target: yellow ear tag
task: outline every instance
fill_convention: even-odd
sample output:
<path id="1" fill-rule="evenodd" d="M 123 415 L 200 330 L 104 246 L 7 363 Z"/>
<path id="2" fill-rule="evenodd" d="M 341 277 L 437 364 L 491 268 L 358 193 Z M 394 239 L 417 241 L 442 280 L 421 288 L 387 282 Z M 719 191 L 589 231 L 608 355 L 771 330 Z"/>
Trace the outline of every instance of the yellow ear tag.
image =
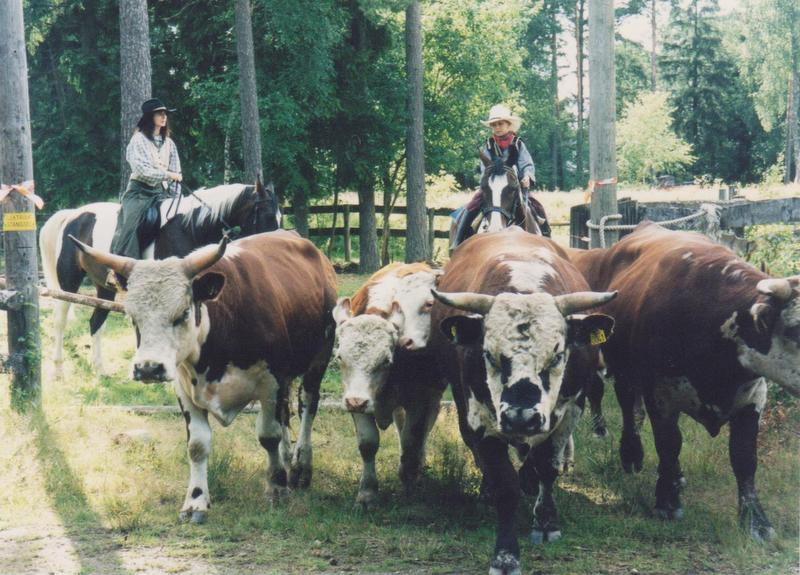
<path id="1" fill-rule="evenodd" d="M 457 336 L 457 330 L 455 325 L 452 325 L 451 328 L 451 335 L 454 340 Z"/>
<path id="2" fill-rule="evenodd" d="M 590 342 L 592 346 L 597 346 L 602 344 L 606 342 L 607 338 L 605 333 L 603 329 L 599 328 L 590 333 Z"/>

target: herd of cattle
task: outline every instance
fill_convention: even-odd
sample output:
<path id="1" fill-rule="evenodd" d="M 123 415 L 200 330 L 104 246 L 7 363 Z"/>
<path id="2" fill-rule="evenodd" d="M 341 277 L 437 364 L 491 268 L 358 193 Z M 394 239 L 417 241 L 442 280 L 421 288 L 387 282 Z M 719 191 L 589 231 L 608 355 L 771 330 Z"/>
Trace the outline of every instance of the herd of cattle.
<path id="1" fill-rule="evenodd" d="M 705 237 L 645 223 L 610 249 L 570 250 L 515 227 L 472 237 L 461 245 L 441 271 L 424 264 L 393 264 L 377 272 L 350 298 L 336 298 L 336 276 L 328 259 L 310 242 L 282 229 L 204 247 L 185 256 L 158 260 L 132 260 L 72 239 L 92 269 L 108 270 L 117 288 L 126 290 L 124 306 L 136 329 L 137 345 L 132 364 L 133 379 L 145 382 L 172 382 L 187 425 L 190 477 L 180 517 L 196 522 L 205 521 L 210 504 L 206 467 L 211 446 L 210 413 L 225 427 L 252 401 L 260 401 L 256 435 L 268 454 L 267 492 L 274 501 L 287 497 L 290 487 L 308 487 L 312 473 L 311 428 L 318 408 L 320 381 L 333 354 L 341 369 L 344 405 L 353 417 L 363 465 L 356 501 L 369 506 L 379 489 L 375 466 L 380 430 L 395 423 L 401 442 L 400 479 L 411 486 L 424 468 L 426 438 L 435 423 L 443 390 L 451 385 L 461 434 L 483 475 L 482 490 L 494 500 L 497 513 L 496 542 L 488 571 L 494 575 L 520 574 L 520 554 L 513 519 L 522 492 L 534 496 L 532 541 L 555 541 L 562 532 L 553 496 L 554 482 L 571 455 L 573 433 L 588 397 L 595 397 L 603 368 L 612 376 L 624 419 L 620 453 L 625 470 L 641 470 L 643 458 L 640 430 L 643 404 L 651 421 L 659 460 L 655 510 L 668 520 L 681 517 L 680 414 L 685 412 L 716 435 L 724 423 L 730 424 L 730 459 L 738 485 L 740 523 L 756 539 L 768 538 L 774 532 L 757 498 L 755 486 L 757 428 L 766 397 L 765 377 L 800 395 L 800 277 L 773 279 Z M 288 436 L 291 381 L 302 376 L 299 397 L 300 432 L 293 447 Z M 508 447 L 517 449 L 522 466 L 515 470 Z"/>

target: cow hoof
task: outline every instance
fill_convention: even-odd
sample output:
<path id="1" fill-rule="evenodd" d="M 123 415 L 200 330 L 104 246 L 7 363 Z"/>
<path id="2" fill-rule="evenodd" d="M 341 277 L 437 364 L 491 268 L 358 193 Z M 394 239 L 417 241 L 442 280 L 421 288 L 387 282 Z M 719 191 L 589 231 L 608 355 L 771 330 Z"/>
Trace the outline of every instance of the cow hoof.
<path id="1" fill-rule="evenodd" d="M 680 520 L 684 517 L 684 513 L 681 507 L 673 509 L 655 508 L 654 511 L 655 515 L 661 519 L 666 520 Z"/>
<path id="2" fill-rule="evenodd" d="M 355 505 L 356 508 L 362 510 L 368 510 L 373 507 L 374 507 L 377 500 L 377 492 L 372 490 L 366 491 L 360 491 L 359 492 L 356 498 Z"/>
<path id="3" fill-rule="evenodd" d="M 207 511 L 193 511 L 191 514 L 191 520 L 190 520 L 192 524 L 204 524 L 207 519 Z"/>
<path id="4" fill-rule="evenodd" d="M 288 480 L 290 487 L 295 488 L 306 489 L 310 487 L 312 475 L 312 470 L 307 468 L 293 467 L 290 470 Z"/>
<path id="5" fill-rule="evenodd" d="M 507 551 L 500 551 L 490 564 L 489 575 L 521 575 L 521 571 L 519 561 L 513 554 Z"/>
<path id="6" fill-rule="evenodd" d="M 531 543 L 535 545 L 544 543 L 553 542 L 561 538 L 561 530 L 547 530 L 533 529 L 530 536 Z"/>
<path id="7" fill-rule="evenodd" d="M 179 521 L 182 522 L 186 522 L 190 519 L 191 515 L 191 512 L 187 511 L 181 511 L 179 514 Z"/>
<path id="8" fill-rule="evenodd" d="M 565 461 L 562 466 L 560 471 L 562 475 L 567 475 L 572 473 L 575 469 L 575 462 L 573 461 Z"/>
<path id="9" fill-rule="evenodd" d="M 769 525 L 752 525 L 750 528 L 750 535 L 753 540 L 759 543 L 765 543 L 772 540 L 775 536 L 775 530 Z"/>
<path id="10" fill-rule="evenodd" d="M 603 439 L 609 436 L 607 428 L 604 426 L 602 427 L 593 429 L 593 433 L 596 438 L 599 438 Z"/>
<path id="11" fill-rule="evenodd" d="M 270 503 L 273 507 L 279 506 L 287 502 L 289 498 L 290 490 L 288 487 L 272 487 L 268 492 L 268 496 Z"/>

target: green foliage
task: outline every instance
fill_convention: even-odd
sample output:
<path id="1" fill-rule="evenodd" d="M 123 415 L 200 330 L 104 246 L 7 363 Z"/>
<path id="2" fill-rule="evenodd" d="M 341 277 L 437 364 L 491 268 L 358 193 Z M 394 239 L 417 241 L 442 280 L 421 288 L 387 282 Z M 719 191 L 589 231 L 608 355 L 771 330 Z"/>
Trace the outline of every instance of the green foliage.
<path id="1" fill-rule="evenodd" d="M 751 97 L 739 75 L 733 54 L 724 48 L 718 17 L 718 0 L 691 0 L 686 9 L 677 4 L 673 5 L 663 49 L 663 54 L 659 62 L 662 76 L 670 93 L 670 102 L 675 108 L 674 120 L 678 133 L 691 144 L 697 159 L 693 167 L 695 173 L 708 173 L 728 181 L 750 181 L 754 178 L 752 158 L 753 143 L 761 131 Z"/>
<path id="2" fill-rule="evenodd" d="M 674 112 L 667 102 L 668 94 L 661 92 L 643 94 L 637 101 L 627 108 L 617 127 L 617 149 L 618 171 L 620 180 L 630 182 L 653 182 L 660 173 L 676 173 L 694 161 L 690 146 L 674 133 L 671 116 Z"/>
<path id="3" fill-rule="evenodd" d="M 770 225 L 752 226 L 748 228 L 747 239 L 756 242 L 756 247 L 749 259 L 757 265 L 764 264 L 772 277 L 787 277 L 800 273 L 800 227 L 787 225 L 776 224 Z"/>

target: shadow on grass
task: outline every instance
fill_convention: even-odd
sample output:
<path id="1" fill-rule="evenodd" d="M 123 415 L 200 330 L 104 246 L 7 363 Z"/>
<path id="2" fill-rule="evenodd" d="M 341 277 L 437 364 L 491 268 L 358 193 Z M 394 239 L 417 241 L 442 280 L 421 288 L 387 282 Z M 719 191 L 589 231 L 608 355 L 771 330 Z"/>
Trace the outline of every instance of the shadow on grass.
<path id="1" fill-rule="evenodd" d="M 105 573 L 127 573 L 120 556 L 115 549 L 119 547 L 102 524 L 100 516 L 93 510 L 83 490 L 80 478 L 76 476 L 69 464 L 65 455 L 58 447 L 58 440 L 49 425 L 43 412 L 39 411 L 31 415 L 32 429 L 35 433 L 36 457 L 40 462 L 44 483 L 44 488 L 54 510 L 60 519 L 75 550 L 82 572 L 89 572 L 95 570 Z"/>

